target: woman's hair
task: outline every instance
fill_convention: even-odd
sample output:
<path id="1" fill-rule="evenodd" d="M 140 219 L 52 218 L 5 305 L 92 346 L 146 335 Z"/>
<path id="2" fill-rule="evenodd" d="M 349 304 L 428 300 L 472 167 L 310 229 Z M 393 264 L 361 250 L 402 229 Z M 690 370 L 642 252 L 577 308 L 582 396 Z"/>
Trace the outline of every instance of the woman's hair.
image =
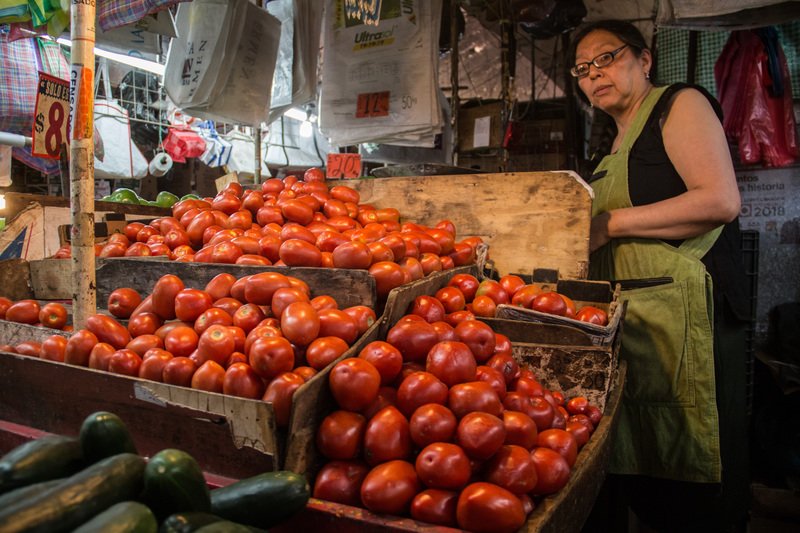
<path id="1" fill-rule="evenodd" d="M 649 49 L 641 32 L 632 24 L 628 22 L 620 20 L 601 20 L 588 23 L 578 28 L 573 36 L 567 57 L 569 62 L 566 68 L 570 68 L 575 64 L 576 51 L 578 44 L 591 32 L 600 30 L 605 31 L 614 35 L 631 48 L 638 58 L 644 49 Z"/>

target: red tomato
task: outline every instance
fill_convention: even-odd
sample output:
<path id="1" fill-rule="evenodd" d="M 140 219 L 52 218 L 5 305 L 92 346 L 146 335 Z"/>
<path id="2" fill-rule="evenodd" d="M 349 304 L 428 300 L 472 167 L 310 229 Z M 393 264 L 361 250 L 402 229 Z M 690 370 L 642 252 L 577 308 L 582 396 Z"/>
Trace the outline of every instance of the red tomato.
<path id="1" fill-rule="evenodd" d="M 146 352 L 139 370 L 139 377 L 145 379 L 159 382 L 163 382 L 163 370 L 166 365 L 174 356 L 170 353 L 161 349 L 152 349 Z"/>
<path id="2" fill-rule="evenodd" d="M 405 274 L 403 268 L 398 264 L 392 261 L 380 261 L 369 266 L 369 273 L 376 279 L 376 291 L 379 298 L 383 298 L 387 296 L 391 290 L 399 286 L 405 282 Z"/>
<path id="3" fill-rule="evenodd" d="M 132 337 L 147 334 L 152 334 L 162 326 L 162 319 L 155 314 L 150 312 L 143 312 L 129 319 L 128 324 L 128 330 Z"/>
<path id="4" fill-rule="evenodd" d="M 438 342 L 447 341 L 456 341 L 458 340 L 455 334 L 454 327 L 447 323 L 443 321 L 439 321 L 431 324 L 437 332 Z"/>
<path id="5" fill-rule="evenodd" d="M 178 277 L 172 274 L 168 274 L 161 277 L 154 286 L 152 294 L 152 305 L 153 311 L 160 317 L 165 320 L 175 319 L 175 298 L 179 292 L 185 288 L 182 280 Z"/>
<path id="6" fill-rule="evenodd" d="M 412 441 L 420 448 L 424 447 L 435 442 L 447 442 L 452 441 L 456 429 L 457 423 L 455 416 L 448 408 L 440 404 L 430 403 L 421 406 L 415 410 L 410 419 L 409 424 L 409 428 Z"/>
<path id="7" fill-rule="evenodd" d="M 360 461 L 351 461 L 331 461 L 322 467 L 316 477 L 312 494 L 314 498 L 320 499 L 351 506 L 361 507 L 360 488 L 363 481 L 370 469 L 366 464 Z"/>
<path id="8" fill-rule="evenodd" d="M 470 264 L 475 262 L 476 255 L 475 248 L 462 241 L 455 243 L 453 251 L 449 255 L 452 259 L 454 266 L 461 266 Z"/>
<path id="9" fill-rule="evenodd" d="M 334 309 L 323 309 L 318 312 L 320 325 L 319 336 L 332 336 L 341 338 L 349 345 L 353 343 L 358 337 L 358 326 L 353 318 L 342 310 Z"/>
<path id="10" fill-rule="evenodd" d="M 142 361 L 141 357 L 134 351 L 127 349 L 121 349 L 113 353 L 110 357 L 108 363 L 108 372 L 125 375 L 132 377 L 138 377 L 140 368 Z"/>
<path id="11" fill-rule="evenodd" d="M 459 340 L 464 343 L 470 348 L 478 363 L 484 363 L 493 356 L 496 342 L 495 332 L 486 323 L 475 320 L 468 320 L 461 322 L 455 326 L 455 333 Z"/>
<path id="12" fill-rule="evenodd" d="M 321 251 L 313 244 L 300 239 L 290 239 L 283 242 L 279 249 L 279 258 L 288 266 L 321 267 L 322 259 Z"/>
<path id="13" fill-rule="evenodd" d="M 228 273 L 221 273 L 210 280 L 206 285 L 204 290 L 215 302 L 222 298 L 230 297 L 230 290 L 232 286 L 236 281 L 236 277 L 232 274 Z"/>
<path id="14" fill-rule="evenodd" d="M 282 287 L 291 287 L 288 277 L 283 274 L 276 272 L 262 272 L 249 276 L 244 284 L 244 298 L 237 298 L 244 301 L 258 305 L 270 305 L 273 296 L 276 290 Z M 232 287 L 232 295 L 235 299 L 236 297 L 233 293 Z"/>
<path id="15" fill-rule="evenodd" d="M 443 304 L 444 312 L 447 314 L 464 309 L 466 302 L 464 295 L 459 288 L 452 286 L 448 286 L 438 290 L 435 294 L 435 297 Z"/>
<path id="16" fill-rule="evenodd" d="M 370 363 L 364 359 L 358 358 L 350 358 L 339 362 L 334 366 L 329 375 L 329 385 L 334 398 L 341 408 L 356 412 L 361 411 L 371 404 L 377 397 L 380 386 L 380 375 L 377 369 Z"/>
<path id="17" fill-rule="evenodd" d="M 497 394 L 490 384 L 480 381 L 473 381 L 455 385 L 450 388 L 448 399 L 448 405 L 457 418 L 461 418 L 468 413 L 475 411 L 482 411 L 496 416 L 500 416 L 503 410 L 503 406 Z"/>
<path id="18" fill-rule="evenodd" d="M 484 364 L 499 371 L 504 377 L 507 387 L 511 385 L 517 378 L 520 371 L 518 363 L 515 361 L 510 353 L 499 353 L 494 355 Z"/>
<path id="19" fill-rule="evenodd" d="M 230 327 L 225 325 L 216 324 L 208 327 L 200 336 L 197 343 L 197 362 L 201 365 L 207 361 L 211 360 L 220 365 L 224 365 L 231 354 L 235 351 L 236 345 L 236 340 Z"/>
<path id="20" fill-rule="evenodd" d="M 135 242 L 128 247 L 123 256 L 130 257 L 144 257 L 153 255 L 150 249 L 146 244 L 140 242 Z"/>
<path id="21" fill-rule="evenodd" d="M 477 295 L 471 303 L 471 309 L 475 316 L 482 317 L 486 317 L 490 318 L 495 316 L 497 305 L 493 299 L 486 295 Z"/>
<path id="22" fill-rule="evenodd" d="M 100 342 L 105 342 L 118 349 L 124 348 L 131 341 L 131 336 L 128 330 L 111 317 L 99 314 L 88 316 L 86 323 L 87 328 L 95 334 Z"/>
<path id="23" fill-rule="evenodd" d="M 67 342 L 64 355 L 64 363 L 82 366 L 88 366 L 90 353 L 94 347 L 98 342 L 96 335 L 87 329 L 82 329 L 74 332 Z"/>
<path id="24" fill-rule="evenodd" d="M 500 418 L 489 413 L 477 411 L 466 414 L 460 421 L 456 430 L 456 441 L 464 450 L 470 458 L 481 461 L 489 458 L 499 450 L 505 441 L 505 430 L 503 422 Z"/>
<path id="25" fill-rule="evenodd" d="M 89 368 L 100 370 L 107 371 L 110 357 L 116 351 L 114 347 L 107 343 L 102 342 L 98 342 L 91 350 L 88 363 Z"/>
<path id="26" fill-rule="evenodd" d="M 558 294 L 564 301 L 566 305 L 566 310 L 564 316 L 571 318 L 575 318 L 577 310 L 574 301 L 570 298 L 563 294 Z"/>
<path id="27" fill-rule="evenodd" d="M 194 322 L 194 328 L 198 335 L 202 335 L 211 325 L 232 326 L 233 322 L 231 315 L 220 307 L 213 307 L 203 312 Z"/>
<path id="28" fill-rule="evenodd" d="M 544 396 L 544 390 L 541 384 L 533 378 L 525 377 L 524 376 L 518 378 L 513 385 L 511 389 L 532 398 L 538 396 Z"/>
<path id="29" fill-rule="evenodd" d="M 460 290 L 467 302 L 471 302 L 475 298 L 475 294 L 478 290 L 478 286 L 480 283 L 476 277 L 471 274 L 457 274 L 450 279 L 450 281 L 446 284 L 450 287 L 456 287 Z"/>
<path id="30" fill-rule="evenodd" d="M 538 432 L 535 422 L 526 414 L 522 412 L 505 409 L 502 415 L 504 426 L 506 433 L 505 444 L 520 446 L 530 451 L 536 445 Z"/>
<path id="31" fill-rule="evenodd" d="M 586 414 L 595 426 L 595 427 L 599 424 L 601 420 L 603 415 L 599 408 L 595 405 L 590 404 L 587 408 Z"/>
<path id="32" fill-rule="evenodd" d="M 249 363 L 253 370 L 262 378 L 269 381 L 284 372 L 290 372 L 294 366 L 295 356 L 294 349 L 289 341 L 283 337 L 260 337 L 255 340 L 250 347 L 248 354 Z"/>
<path id="33" fill-rule="evenodd" d="M 608 321 L 607 313 L 601 309 L 593 306 L 582 306 L 575 316 L 575 319 L 586 322 L 603 326 L 607 325 Z"/>
<path id="34" fill-rule="evenodd" d="M 59 362 L 65 362 L 65 353 L 67 342 L 68 342 L 66 338 L 60 335 L 51 335 L 44 340 L 40 346 L 39 357 L 42 359 Z"/>
<path id="35" fill-rule="evenodd" d="M 536 470 L 529 452 L 526 448 L 515 445 L 504 445 L 484 466 L 485 480 L 495 484 L 515 494 L 520 495 L 530 492 L 537 485 Z"/>
<path id="36" fill-rule="evenodd" d="M 426 370 L 438 378 L 449 387 L 462 383 L 476 380 L 476 362 L 469 347 L 464 343 L 456 341 L 444 341 L 434 345 L 428 353 L 426 361 Z"/>
<path id="37" fill-rule="evenodd" d="M 531 304 L 536 297 L 542 293 L 542 289 L 536 285 L 528 284 L 530 285 L 525 285 L 517 289 L 511 299 L 511 304 L 527 308 L 532 308 Z"/>
<path id="38" fill-rule="evenodd" d="M 405 461 L 399 460 L 394 460 L 376 466 L 367 474 L 360 489 L 361 499 L 365 507 L 371 511 L 378 513 L 401 515 L 407 514 L 413 499 L 420 489 L 420 483 L 413 465 Z"/>
<path id="39" fill-rule="evenodd" d="M 149 350 L 153 348 L 163 348 L 163 342 L 161 338 L 153 334 L 146 334 L 134 338 L 126 345 L 126 349 L 132 350 L 142 357 Z"/>
<path id="40" fill-rule="evenodd" d="M 302 377 L 306 382 L 310 380 L 313 376 L 317 374 L 317 370 L 309 366 L 301 366 L 293 368 L 293 373 L 294 373 Z"/>
<path id="41" fill-rule="evenodd" d="M 530 492 L 534 495 L 545 495 L 554 493 L 561 489 L 568 482 L 571 471 L 569 465 L 564 457 L 556 451 L 546 447 L 537 447 L 532 451 L 530 455 L 536 469 L 537 477 L 537 482 L 535 488 Z"/>
<path id="42" fill-rule="evenodd" d="M 313 221 L 314 209 L 308 204 L 298 199 L 287 199 L 282 202 L 280 206 L 282 215 L 286 220 L 294 222 L 304 226 Z"/>
<path id="43" fill-rule="evenodd" d="M 395 255 L 389 247 L 376 240 L 367 244 L 370 251 L 373 264 L 384 261 L 395 262 Z"/>
<path id="44" fill-rule="evenodd" d="M 275 291 L 273 295 L 270 307 L 274 316 L 280 317 L 284 310 L 289 304 L 302 301 L 305 302 L 309 302 L 308 295 L 300 289 L 293 287 L 282 287 Z"/>
<path id="45" fill-rule="evenodd" d="M 39 357 L 41 349 L 41 343 L 34 341 L 24 341 L 15 345 L 11 351 L 13 353 L 17 353 L 21 355 L 29 356 L 34 357 Z M 112 350 L 113 353 L 113 347 Z"/>
<path id="46" fill-rule="evenodd" d="M 525 282 L 520 276 L 512 274 L 508 274 L 503 276 L 499 279 L 499 283 L 508 295 L 509 300 L 513 297 L 517 290 L 524 286 Z"/>
<path id="47" fill-rule="evenodd" d="M 367 422 L 363 415 L 349 411 L 339 410 L 327 415 L 320 424 L 316 436 L 316 445 L 321 454 L 329 459 L 340 460 L 356 459 L 361 453 Z"/>
<path id="48" fill-rule="evenodd" d="M 300 376 L 291 372 L 285 372 L 275 377 L 268 385 L 262 399 L 264 401 L 272 404 L 275 415 L 276 425 L 280 428 L 284 428 L 288 427 L 292 408 L 292 399 L 295 392 L 299 387 L 305 383 L 304 379 Z"/>
<path id="49" fill-rule="evenodd" d="M 174 302 L 174 311 L 177 319 L 186 322 L 194 322 L 203 312 L 212 307 L 213 301 L 210 295 L 203 291 L 189 288 L 181 290 L 176 294 Z"/>
<path id="50" fill-rule="evenodd" d="M 408 419 L 395 407 L 390 405 L 380 410 L 368 421 L 364 435 L 364 456 L 368 464 L 374 465 L 397 459 L 408 459 L 411 455 L 411 440 Z"/>
<path id="51" fill-rule="evenodd" d="M 295 302 L 288 305 L 281 314 L 280 323 L 281 331 L 286 338 L 293 343 L 300 346 L 306 346 L 319 336 L 321 327 L 319 313 L 307 302 Z"/>
<path id="52" fill-rule="evenodd" d="M 555 410 L 552 404 L 542 397 L 531 397 L 532 411 L 527 413 L 535 422 L 540 432 L 550 428 L 552 425 L 555 414 Z"/>
<path id="53" fill-rule="evenodd" d="M 11 299 L 4 297 L 0 297 L 0 319 L 5 319 L 6 312 L 9 307 L 14 303 Z"/>
<path id="54" fill-rule="evenodd" d="M 180 325 L 171 329 L 164 337 L 164 348 L 177 357 L 187 357 L 192 354 L 197 347 L 199 337 L 192 327 Z"/>
<path id="55" fill-rule="evenodd" d="M 459 496 L 457 504 L 457 521 L 459 527 L 478 533 L 511 533 L 518 530 L 525 522 L 526 517 L 521 501 L 512 493 L 492 483 L 476 482 L 466 487 Z"/>
<path id="56" fill-rule="evenodd" d="M 445 313 L 445 308 L 441 301 L 432 296 L 426 295 L 420 295 L 415 298 L 407 311 L 408 313 L 420 316 L 428 322 L 431 323 L 443 320 Z"/>
<path id="57" fill-rule="evenodd" d="M 402 258 L 397 261 L 404 271 L 408 273 L 409 281 L 415 281 L 424 278 L 424 272 L 421 264 L 417 258 L 408 256 Z"/>
<path id="58" fill-rule="evenodd" d="M 373 364 L 378 371 L 381 377 L 381 385 L 387 385 L 393 382 L 401 372 L 403 360 L 402 355 L 399 350 L 387 342 L 381 341 L 373 341 L 365 346 L 357 356 L 362 358 Z"/>
<path id="59" fill-rule="evenodd" d="M 531 303 L 531 309 L 541 312 L 555 315 L 564 316 L 567 311 L 567 306 L 565 301 L 557 292 L 543 292 L 534 298 Z"/>
<path id="60" fill-rule="evenodd" d="M 446 385 L 434 375 L 427 372 L 418 372 L 412 373 L 405 377 L 398 388 L 397 399 L 397 408 L 406 416 L 411 416 L 418 407 L 429 403 L 434 403 L 446 405 L 448 397 L 448 389 Z"/>
<path id="61" fill-rule="evenodd" d="M 566 431 L 570 433 L 574 437 L 579 449 L 583 447 L 587 443 L 591 436 L 591 430 L 583 423 L 575 421 L 568 421 L 566 425 Z"/>
<path id="62" fill-rule="evenodd" d="M 6 311 L 5 318 L 6 320 L 19 323 L 34 324 L 39 321 L 40 304 L 35 300 L 29 299 L 24 299 L 15 302 L 8 307 Z"/>
<path id="63" fill-rule="evenodd" d="M 162 377 L 164 383 L 186 387 L 190 387 L 194 374 L 198 367 L 195 361 L 188 357 L 176 356 L 166 362 L 163 368 Z"/>
<path id="64" fill-rule="evenodd" d="M 346 352 L 349 346 L 345 341 L 338 337 L 332 336 L 320 336 L 311 342 L 306 349 L 305 355 L 308 365 L 316 370 L 322 370 L 339 357 Z"/>
<path id="65" fill-rule="evenodd" d="M 368 245 L 362 241 L 354 240 L 341 243 L 332 250 L 334 267 L 339 268 L 365 269 L 369 268 L 372 263 L 373 254 Z"/>
<path id="66" fill-rule="evenodd" d="M 436 329 L 429 323 L 423 320 L 408 321 L 400 320 L 387 332 L 387 342 L 393 345 L 400 351 L 403 356 L 404 361 L 414 361 L 419 362 L 424 361 L 427 356 L 428 351 L 439 341 Z"/>
<path id="67" fill-rule="evenodd" d="M 107 307 L 111 314 L 118 318 L 129 318 L 133 312 L 139 305 L 142 301 L 141 295 L 135 290 L 131 288 L 118 288 L 111 292 L 108 298 Z"/>
<path id="68" fill-rule="evenodd" d="M 570 467 L 574 465 L 577 455 L 578 446 L 575 437 L 568 431 L 561 429 L 546 429 L 538 434 L 537 442 L 538 446 L 549 448 L 561 454 L 566 460 Z"/>
<path id="69" fill-rule="evenodd" d="M 494 355 L 499 353 L 503 353 L 512 354 L 512 345 L 510 340 L 505 334 L 495 333 L 495 341 Z"/>
<path id="70" fill-rule="evenodd" d="M 582 414 L 586 414 L 587 409 L 589 405 L 587 398 L 583 396 L 578 396 L 572 398 L 568 400 L 565 407 L 569 414 L 573 415 Z"/>
<path id="71" fill-rule="evenodd" d="M 360 194 L 354 189 L 350 187 L 342 185 L 336 185 L 330 189 L 330 196 L 343 202 L 351 202 L 355 204 L 358 204 L 360 200 Z"/>
<path id="72" fill-rule="evenodd" d="M 505 397 L 507 393 L 507 389 L 504 377 L 499 371 L 489 366 L 481 365 L 476 368 L 475 380 L 488 383 L 494 390 L 497 394 L 499 399 L 502 401 Z"/>
<path id="73" fill-rule="evenodd" d="M 48 327 L 54 329 L 63 329 L 67 322 L 68 315 L 66 309 L 62 304 L 55 302 L 50 302 L 40 307 L 39 316 L 39 321 L 43 327 Z"/>
<path id="74" fill-rule="evenodd" d="M 475 315 L 467 309 L 462 310 L 458 311 L 445 315 L 445 321 L 449 324 L 454 327 L 462 322 L 471 320 L 475 320 Z"/>
<path id="75" fill-rule="evenodd" d="M 248 303 L 237 308 L 232 317 L 232 325 L 241 328 L 245 333 L 249 332 L 267 317 L 260 306 L 250 303 Z"/>
<path id="76" fill-rule="evenodd" d="M 260 399 L 264 391 L 264 384 L 262 380 L 247 363 L 233 363 L 227 367 L 223 384 L 223 394 L 254 399 Z"/>
<path id="77" fill-rule="evenodd" d="M 475 297 L 484 295 L 490 297 L 497 305 L 509 303 L 510 297 L 501 284 L 497 281 L 489 279 L 481 281 L 475 293 Z"/>
<path id="78" fill-rule="evenodd" d="M 461 447 L 455 444 L 440 442 L 435 442 L 425 447 L 416 458 L 416 471 L 419 478 L 426 486 L 432 488 L 457 490 L 465 486 L 468 482 L 472 474 L 469 458 Z"/>
<path id="79" fill-rule="evenodd" d="M 456 527 L 456 509 L 458 497 L 458 492 L 436 489 L 426 489 L 416 495 L 412 501 L 410 511 L 412 518 L 419 521 L 439 525 L 450 527 Z"/>
<path id="80" fill-rule="evenodd" d="M 125 235 L 130 242 L 135 241 L 138 233 L 144 226 L 144 224 L 140 222 L 129 222 L 125 227 L 123 231 Z M 181 211 L 181 215 L 183 214 Z"/>
<path id="81" fill-rule="evenodd" d="M 376 320 L 376 313 L 372 308 L 362 305 L 356 305 L 343 309 L 343 311 L 356 321 L 358 329 L 358 336 L 363 335 Z"/>

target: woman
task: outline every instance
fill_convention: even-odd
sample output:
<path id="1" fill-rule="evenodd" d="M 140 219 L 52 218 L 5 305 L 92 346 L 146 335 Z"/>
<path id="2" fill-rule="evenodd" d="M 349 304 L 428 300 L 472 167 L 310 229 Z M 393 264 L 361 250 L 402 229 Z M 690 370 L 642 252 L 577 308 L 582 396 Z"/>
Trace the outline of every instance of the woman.
<path id="1" fill-rule="evenodd" d="M 655 87 L 649 77 L 654 61 L 640 32 L 629 23 L 602 20 L 579 29 L 573 41 L 571 74 L 592 106 L 610 115 L 618 130 L 609 151 L 589 179 L 595 195 L 590 240 L 592 277 L 622 283 L 623 299 L 628 301 L 621 352 L 628 365 L 628 376 L 610 468 L 641 522 L 661 531 L 733 531 L 742 524 L 746 511 L 747 477 L 747 440 L 745 428 L 744 322 L 747 312 L 737 221 L 740 199 L 729 151 L 714 99 L 701 88 L 682 85 Z"/>

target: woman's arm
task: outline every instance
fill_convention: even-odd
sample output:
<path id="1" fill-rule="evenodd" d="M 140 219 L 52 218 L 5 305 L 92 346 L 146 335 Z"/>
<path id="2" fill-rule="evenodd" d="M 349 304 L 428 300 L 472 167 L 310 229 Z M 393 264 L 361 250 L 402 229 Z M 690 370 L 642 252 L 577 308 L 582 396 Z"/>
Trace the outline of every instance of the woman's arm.
<path id="1" fill-rule="evenodd" d="M 597 249 L 613 237 L 633 237 L 671 239 L 685 239 L 704 233 L 719 225 L 734 220 L 740 209 L 740 197 L 725 135 L 721 124 L 706 97 L 694 89 L 686 89 L 677 93 L 662 129 L 666 153 L 686 185 L 687 191 L 678 196 L 648 205 L 614 210 L 593 217 L 591 232 L 591 250 Z"/>

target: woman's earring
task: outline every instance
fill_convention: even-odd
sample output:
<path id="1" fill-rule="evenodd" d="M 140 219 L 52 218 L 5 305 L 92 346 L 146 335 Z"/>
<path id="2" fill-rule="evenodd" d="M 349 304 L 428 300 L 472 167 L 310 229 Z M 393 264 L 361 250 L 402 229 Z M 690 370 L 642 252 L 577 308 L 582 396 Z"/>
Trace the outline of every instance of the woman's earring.
<path id="1" fill-rule="evenodd" d="M 646 72 L 645 75 L 645 79 L 647 80 L 651 79 L 650 78 L 649 72 Z"/>

